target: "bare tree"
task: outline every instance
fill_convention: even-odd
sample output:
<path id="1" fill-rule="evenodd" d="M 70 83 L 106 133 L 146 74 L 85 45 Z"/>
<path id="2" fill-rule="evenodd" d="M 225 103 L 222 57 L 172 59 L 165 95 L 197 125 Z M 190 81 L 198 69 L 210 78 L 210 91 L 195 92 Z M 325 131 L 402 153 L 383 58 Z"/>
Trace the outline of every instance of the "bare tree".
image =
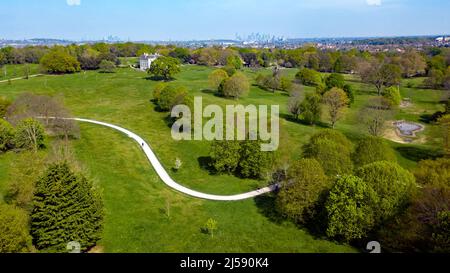
<path id="1" fill-rule="evenodd" d="M 393 113 L 391 109 L 390 111 L 390 106 L 389 101 L 382 97 L 380 97 L 371 99 L 360 111 L 359 114 L 359 119 L 361 123 L 366 129 L 369 134 L 375 136 L 381 136 L 385 129 L 386 121 L 393 117 Z"/>
<path id="2" fill-rule="evenodd" d="M 298 119 L 301 113 L 302 93 L 297 91 L 292 93 L 288 101 L 288 111 L 293 115 L 295 120 L 299 120 Z"/>
<path id="3" fill-rule="evenodd" d="M 72 117 L 69 110 L 65 108 L 60 98 L 36 95 L 28 93 L 25 93 L 16 99 L 8 109 L 6 114 L 7 120 L 13 124 L 17 124 L 22 120 L 29 118 L 38 118 L 43 120 L 43 123 L 48 133 L 57 136 L 63 136 L 67 141 L 70 137 L 79 138 L 79 128 L 76 122 L 70 119 Z"/>

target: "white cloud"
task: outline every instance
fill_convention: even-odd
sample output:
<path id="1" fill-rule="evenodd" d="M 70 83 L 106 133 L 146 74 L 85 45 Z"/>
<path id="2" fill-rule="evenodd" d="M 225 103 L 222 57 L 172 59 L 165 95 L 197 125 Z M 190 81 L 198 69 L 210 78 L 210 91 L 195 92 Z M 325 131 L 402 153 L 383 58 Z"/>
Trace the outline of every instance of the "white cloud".
<path id="1" fill-rule="evenodd" d="M 81 0 L 66 0 L 68 5 L 71 6 L 80 6 L 81 4 Z"/>
<path id="2" fill-rule="evenodd" d="M 382 2 L 382 0 L 366 0 L 366 3 L 370 6 L 381 6 Z"/>

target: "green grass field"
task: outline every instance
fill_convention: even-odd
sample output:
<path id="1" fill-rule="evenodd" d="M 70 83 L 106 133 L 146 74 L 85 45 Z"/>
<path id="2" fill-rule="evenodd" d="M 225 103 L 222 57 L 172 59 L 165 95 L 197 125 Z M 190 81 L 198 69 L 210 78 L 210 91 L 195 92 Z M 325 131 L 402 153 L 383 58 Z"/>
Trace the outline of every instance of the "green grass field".
<path id="1" fill-rule="evenodd" d="M 102 244 L 106 252 L 355 252 L 354 248 L 317 238 L 288 222 L 280 220 L 273 211 L 273 199 L 269 196 L 243 201 L 226 203 L 200 200 L 188 197 L 168 189 L 159 179 L 136 143 L 111 129 L 81 123 L 81 139 L 72 142 L 78 160 L 91 178 L 101 186 L 106 208 L 106 221 Z M 48 76 L 0 84 L 0 95 L 13 99 L 25 91 L 41 94 L 63 96 L 66 105 L 75 116 L 113 123 L 128 129 L 145 138 L 169 171 L 177 157 L 183 161 L 183 166 L 179 172 L 171 174 L 179 183 L 199 191 L 216 194 L 235 194 L 252 190 L 265 185 L 266 181 L 244 180 L 226 175 L 212 175 L 200 167 L 199 159 L 208 156 L 210 143 L 198 141 L 178 142 L 172 140 L 169 128 L 164 120 L 168 113 L 158 113 L 151 102 L 152 87 L 157 83 L 148 79 L 145 73 L 123 68 L 112 74 L 103 74 L 93 71 L 61 76 Z M 207 78 L 212 69 L 199 66 L 184 66 L 173 83 L 187 86 L 192 96 L 203 96 L 203 104 L 279 104 L 281 109 L 281 142 L 280 153 L 293 160 L 301 157 L 301 147 L 313 133 L 322 130 L 320 126 L 312 127 L 288 120 L 286 103 L 289 97 L 283 92 L 271 93 L 252 86 L 249 95 L 237 101 L 216 97 L 208 88 Z M 427 143 L 406 145 L 391 143 L 397 152 L 400 164 L 407 168 L 413 168 L 420 158 L 437 155 L 441 141 L 433 125 L 427 125 L 425 132 Z M 402 93 L 413 100 L 413 107 L 398 112 L 398 117 L 419 122 L 421 115 L 431 114 L 440 109 L 438 102 L 443 93 L 436 90 L 403 89 Z M 374 88 L 360 83 L 353 78 L 348 78 L 357 91 L 356 102 L 336 128 L 354 141 L 364 135 L 357 121 L 358 110 L 375 92 Z M 4 192 L 8 178 L 9 166 L 16 156 L 10 153 L 0 155 L 0 193 Z M 217 235 L 213 238 L 202 233 L 201 229 L 209 218 L 215 218 L 219 224 Z M 244 70 L 250 78 L 256 77 L 257 71 Z M 170 204 L 170 219 L 165 212 L 166 204 Z M 285 72 L 292 77 L 297 70 L 291 69 Z M 313 92 L 312 88 L 305 87 L 305 92 Z"/>
<path id="2" fill-rule="evenodd" d="M 40 73 L 40 68 L 38 64 L 30 64 L 26 65 L 5 65 L 2 67 L 0 67 L 0 81 L 17 78 L 24 77 L 26 76 L 26 72 L 28 68 L 28 71 L 29 75 L 39 74 Z"/>

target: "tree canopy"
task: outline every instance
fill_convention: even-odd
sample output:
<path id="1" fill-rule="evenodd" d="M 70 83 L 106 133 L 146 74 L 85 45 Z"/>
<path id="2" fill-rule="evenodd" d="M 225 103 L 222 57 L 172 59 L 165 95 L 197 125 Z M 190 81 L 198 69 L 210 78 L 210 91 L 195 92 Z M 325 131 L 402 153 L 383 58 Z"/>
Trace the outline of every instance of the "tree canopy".
<path id="1" fill-rule="evenodd" d="M 370 136 L 362 139 L 357 143 L 353 158 L 356 166 L 363 166 L 372 163 L 380 161 L 384 161 L 395 162 L 397 161 L 396 155 L 394 151 L 382 138 Z"/>
<path id="2" fill-rule="evenodd" d="M 276 205 L 281 214 L 297 223 L 303 224 L 315 216 L 318 204 L 321 199 L 330 186 L 330 182 L 328 178 L 325 174 L 322 167 L 319 162 L 314 159 L 302 159 L 294 164 L 289 170 L 287 179 L 282 184 L 279 192 L 277 196 Z"/>
<path id="3" fill-rule="evenodd" d="M 380 161 L 366 165 L 356 171 L 356 175 L 365 181 L 378 195 L 380 199 L 379 203 L 377 206 L 377 218 L 382 222 L 402 211 L 416 189 L 415 177 L 409 172 L 401 167 L 396 163 L 384 161 Z"/>
<path id="4" fill-rule="evenodd" d="M 159 57 L 159 58 L 152 62 L 152 63 L 148 72 L 156 77 L 160 77 L 167 81 L 172 79 L 174 75 L 180 72 L 181 72 L 179 60 L 171 57 Z"/>
<path id="5" fill-rule="evenodd" d="M 79 72 L 81 69 L 80 64 L 75 56 L 71 55 L 65 48 L 59 47 L 54 47 L 53 49 L 43 56 L 40 62 L 44 70 L 49 73 L 53 74 L 57 74 L 72 73 Z"/>
<path id="6" fill-rule="evenodd" d="M 362 179 L 354 176 L 343 176 L 337 180 L 331 190 L 326 204 L 326 208 L 328 216 L 328 223 L 327 234 L 329 237 L 336 238 L 349 242 L 355 239 L 360 239 L 365 237 L 375 224 L 375 213 L 373 208 L 377 201 L 377 196 L 370 186 L 365 183 Z"/>
<path id="7" fill-rule="evenodd" d="M 314 158 L 321 164 L 327 175 L 332 176 L 350 174 L 353 169 L 353 164 L 351 158 L 352 148 L 352 144 L 342 133 L 332 130 L 324 130 L 312 136 L 309 142 L 303 148 L 303 155 L 307 158 Z"/>

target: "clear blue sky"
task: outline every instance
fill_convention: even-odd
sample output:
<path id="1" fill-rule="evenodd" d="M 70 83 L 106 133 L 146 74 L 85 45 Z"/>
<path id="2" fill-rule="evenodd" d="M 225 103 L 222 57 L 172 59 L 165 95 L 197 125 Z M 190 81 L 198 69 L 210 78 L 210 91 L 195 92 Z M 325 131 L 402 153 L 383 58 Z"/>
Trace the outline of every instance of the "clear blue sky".
<path id="1" fill-rule="evenodd" d="M 0 38 L 18 39 L 30 38 L 98 39 L 111 35 L 133 40 L 175 40 L 225 38 L 234 38 L 236 33 L 244 35 L 257 32 L 293 38 L 310 37 L 379 36 L 449 34 L 450 30 L 450 0 L 444 0 L 38 0 L 0 0 Z"/>

